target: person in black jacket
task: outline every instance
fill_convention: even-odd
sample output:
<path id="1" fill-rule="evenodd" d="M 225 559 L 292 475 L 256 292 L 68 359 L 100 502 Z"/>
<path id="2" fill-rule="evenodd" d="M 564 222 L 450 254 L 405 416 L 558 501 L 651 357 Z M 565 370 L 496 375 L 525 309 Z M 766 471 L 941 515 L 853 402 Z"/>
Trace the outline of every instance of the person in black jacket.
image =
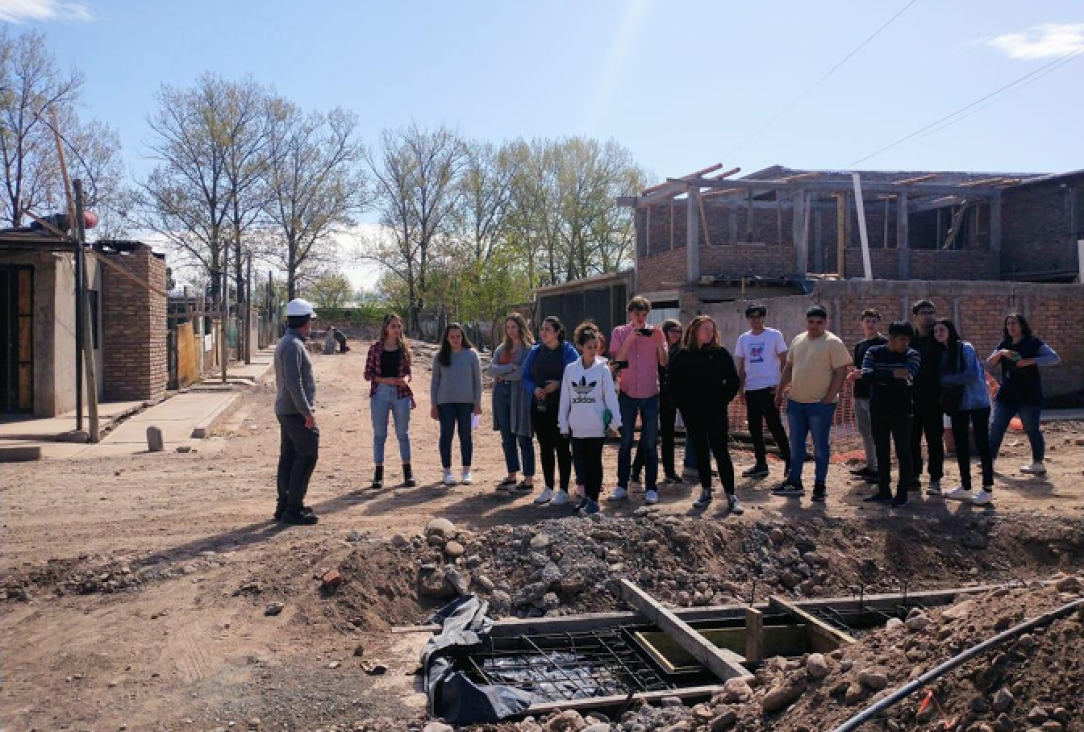
<path id="1" fill-rule="evenodd" d="M 686 328 L 682 349 L 669 364 L 669 383 L 674 399 L 684 418 L 687 436 L 693 443 L 702 487 L 702 494 L 693 506 L 704 509 L 713 501 L 712 488 L 711 455 L 715 456 L 730 512 L 740 514 L 745 511 L 735 495 L 734 469 L 728 449 L 728 406 L 738 393 L 740 380 L 731 354 L 720 342 L 717 326 L 711 316 L 699 315 Z"/>
<path id="2" fill-rule="evenodd" d="M 913 414 L 912 383 L 920 368 L 919 352 L 907 346 L 914 334 L 911 325 L 905 322 L 895 322 L 890 325 L 887 345 L 875 345 L 866 350 L 860 367 L 861 381 L 870 386 L 870 408 L 872 432 L 876 446 L 878 470 L 878 493 L 865 499 L 869 502 L 891 503 L 897 507 L 907 506 L 908 500 L 907 492 L 911 477 L 912 461 L 910 446 Z M 899 467 L 899 479 L 895 500 L 891 492 L 891 444 L 894 440 Z"/>
<path id="3" fill-rule="evenodd" d="M 945 348 L 934 338 L 933 327 L 937 319 L 937 309 L 931 301 L 924 299 L 913 304 L 912 311 L 916 321 L 915 332 L 909 346 L 919 352 L 921 360 L 919 371 L 914 380 L 914 404 L 911 440 L 911 455 L 913 471 L 907 490 L 919 490 L 923 464 L 921 449 L 922 438 L 925 437 L 927 445 L 929 481 L 927 494 L 941 496 L 941 480 L 943 476 L 944 450 L 943 436 L 944 428 L 941 402 L 940 363 Z"/>

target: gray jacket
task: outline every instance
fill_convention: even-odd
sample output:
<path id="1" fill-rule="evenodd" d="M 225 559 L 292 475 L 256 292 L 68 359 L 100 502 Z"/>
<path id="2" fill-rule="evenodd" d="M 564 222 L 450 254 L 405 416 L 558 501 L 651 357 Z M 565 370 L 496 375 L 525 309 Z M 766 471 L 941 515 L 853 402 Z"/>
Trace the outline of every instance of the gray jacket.
<path id="1" fill-rule="evenodd" d="M 531 437 L 532 433 L 531 413 L 533 408 L 533 401 L 522 387 L 522 366 L 530 350 L 529 346 L 525 345 L 516 351 L 513 363 L 507 364 L 499 363 L 506 347 L 502 343 L 494 352 L 487 371 L 491 377 L 501 377 L 503 381 L 494 384 L 492 399 L 494 430 L 509 429 L 513 434 Z"/>
<path id="2" fill-rule="evenodd" d="M 468 403 L 480 408 L 482 400 L 482 383 L 480 361 L 477 351 L 471 349 L 465 349 L 457 353 L 452 352 L 449 366 L 445 367 L 440 363 L 439 356 L 434 359 L 431 386 L 431 404 L 436 405 L 447 403 Z"/>
<path id="3" fill-rule="evenodd" d="M 277 391 L 275 415 L 300 415 L 306 417 L 311 416 L 315 409 L 316 387 L 310 358 L 304 344 L 304 340 L 295 329 L 288 329 L 275 348 L 274 361 Z"/>

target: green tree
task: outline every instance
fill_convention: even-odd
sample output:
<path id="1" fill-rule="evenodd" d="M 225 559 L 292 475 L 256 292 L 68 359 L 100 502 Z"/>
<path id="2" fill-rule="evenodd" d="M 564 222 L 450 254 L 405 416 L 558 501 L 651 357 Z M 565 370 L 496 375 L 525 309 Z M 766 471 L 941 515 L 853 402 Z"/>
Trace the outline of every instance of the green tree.
<path id="1" fill-rule="evenodd" d="M 313 278 L 305 287 L 304 293 L 318 311 L 320 307 L 336 309 L 349 306 L 354 297 L 354 291 L 351 283 L 345 275 L 340 273 L 332 273 Z"/>

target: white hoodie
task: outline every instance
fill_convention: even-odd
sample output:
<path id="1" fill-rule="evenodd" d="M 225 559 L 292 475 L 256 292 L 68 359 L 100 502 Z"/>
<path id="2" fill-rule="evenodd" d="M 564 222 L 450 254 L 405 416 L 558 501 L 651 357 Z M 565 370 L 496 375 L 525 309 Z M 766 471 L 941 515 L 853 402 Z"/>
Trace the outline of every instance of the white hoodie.
<path id="1" fill-rule="evenodd" d="M 621 427 L 620 408 L 612 377 L 605 359 L 597 357 L 590 368 L 584 368 L 582 357 L 565 368 L 558 412 L 559 429 L 562 434 L 570 433 L 573 438 L 596 438 L 605 437 L 607 428 L 604 423 L 604 412 L 608 409 L 612 416 L 609 427 L 614 430 Z"/>

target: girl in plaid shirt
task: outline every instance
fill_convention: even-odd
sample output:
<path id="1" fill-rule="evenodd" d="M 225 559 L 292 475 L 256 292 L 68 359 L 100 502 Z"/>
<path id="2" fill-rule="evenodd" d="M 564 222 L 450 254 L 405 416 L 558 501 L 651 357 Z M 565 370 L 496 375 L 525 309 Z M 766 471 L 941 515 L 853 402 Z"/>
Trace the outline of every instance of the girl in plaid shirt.
<path id="1" fill-rule="evenodd" d="M 380 339 L 371 346 L 367 356 L 364 378 L 370 382 L 371 413 L 374 438 L 374 475 L 371 488 L 381 488 L 383 484 L 384 449 L 388 433 L 389 414 L 394 415 L 395 429 L 403 466 L 404 486 L 413 487 L 418 484 L 412 473 L 409 431 L 410 412 L 417 406 L 410 387 L 412 354 L 408 344 L 403 336 L 404 322 L 397 314 L 388 314 L 383 321 Z"/>

